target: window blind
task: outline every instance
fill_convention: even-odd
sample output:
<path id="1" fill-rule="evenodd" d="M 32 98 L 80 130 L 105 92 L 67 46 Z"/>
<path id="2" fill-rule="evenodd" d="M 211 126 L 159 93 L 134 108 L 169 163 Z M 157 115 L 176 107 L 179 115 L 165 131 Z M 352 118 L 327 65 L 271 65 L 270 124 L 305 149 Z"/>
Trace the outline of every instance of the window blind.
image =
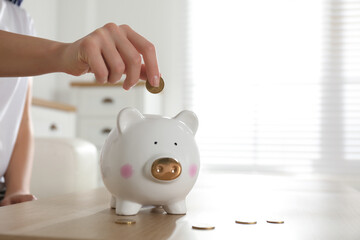
<path id="1" fill-rule="evenodd" d="M 276 0 L 237 1 L 233 0 L 198 0 L 189 2 L 189 36 L 191 76 L 185 83 L 184 101 L 187 108 L 193 109 L 201 120 L 197 137 L 203 163 L 209 167 L 232 169 L 269 169 L 283 171 L 296 170 L 313 171 L 319 169 L 339 169 L 339 166 L 354 170 L 349 162 L 357 164 L 360 159 L 360 44 L 360 1 L 343 0 L 333 1 L 296 0 L 292 1 Z"/>
<path id="2" fill-rule="evenodd" d="M 328 81 L 333 87 L 341 89 L 339 99 L 340 97 L 340 105 L 344 107 L 340 110 L 343 116 L 338 120 L 341 124 L 340 130 L 342 130 L 341 136 L 339 142 L 342 142 L 342 148 L 339 154 L 344 160 L 352 162 L 360 160 L 360 0 L 344 1 L 329 1 L 326 6 L 329 17 L 328 30 L 329 37 L 327 43 L 328 51 L 326 70 Z"/>

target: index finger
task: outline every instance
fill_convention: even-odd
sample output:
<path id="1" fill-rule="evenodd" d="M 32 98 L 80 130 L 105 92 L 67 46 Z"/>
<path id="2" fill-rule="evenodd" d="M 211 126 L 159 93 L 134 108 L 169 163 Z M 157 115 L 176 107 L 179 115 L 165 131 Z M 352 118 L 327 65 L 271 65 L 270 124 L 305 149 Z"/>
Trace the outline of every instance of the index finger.
<path id="1" fill-rule="evenodd" d="M 134 31 L 133 31 L 129 26 L 127 30 L 127 35 L 128 39 L 134 46 L 142 55 L 144 60 L 146 70 L 147 78 L 151 85 L 156 87 L 159 86 L 159 79 L 160 74 L 156 55 L 156 51 L 154 45 L 146 39 Z"/>

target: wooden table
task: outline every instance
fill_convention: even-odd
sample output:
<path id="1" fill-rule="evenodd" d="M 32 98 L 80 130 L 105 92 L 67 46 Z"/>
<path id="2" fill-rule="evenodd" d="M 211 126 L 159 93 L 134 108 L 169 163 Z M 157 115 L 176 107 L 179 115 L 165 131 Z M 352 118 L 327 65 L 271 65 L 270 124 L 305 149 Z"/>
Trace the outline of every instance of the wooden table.
<path id="1" fill-rule="evenodd" d="M 187 215 L 166 215 L 161 208 L 145 208 L 136 216 L 130 217 L 137 222 L 133 225 L 121 225 L 114 223 L 115 219 L 119 218 L 109 206 L 109 195 L 106 190 L 102 188 L 93 190 L 89 192 L 71 194 L 49 199 L 41 199 L 36 201 L 0 208 L 0 239 L 152 239 L 273 239 L 360 239 L 360 194 L 356 189 L 334 181 L 317 180 L 312 178 L 239 174 L 206 174 L 202 173 L 196 186 L 187 198 L 188 210 Z M 214 225 L 216 229 L 205 231 L 192 229 L 192 224 L 205 223 Z M 234 220 L 250 221 L 254 220 L 258 223 L 254 225 L 246 225 L 236 224 Z M 285 224 L 269 224 L 266 220 L 284 220 Z"/>

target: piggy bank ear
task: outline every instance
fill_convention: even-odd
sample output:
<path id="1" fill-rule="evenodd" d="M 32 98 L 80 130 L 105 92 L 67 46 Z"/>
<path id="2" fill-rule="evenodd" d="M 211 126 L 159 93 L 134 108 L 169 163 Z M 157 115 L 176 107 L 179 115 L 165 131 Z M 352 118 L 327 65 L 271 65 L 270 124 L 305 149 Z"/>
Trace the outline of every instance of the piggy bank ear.
<path id="1" fill-rule="evenodd" d="M 185 110 L 181 112 L 176 116 L 173 118 L 176 119 L 182 122 L 190 129 L 193 134 L 194 135 L 195 135 L 198 128 L 198 119 L 195 113 L 191 111 Z"/>
<path id="2" fill-rule="evenodd" d="M 117 117 L 117 128 L 120 134 L 123 133 L 130 127 L 134 124 L 144 119 L 145 118 L 136 108 L 132 108 L 128 107 L 130 108 L 125 108 L 120 111 Z"/>

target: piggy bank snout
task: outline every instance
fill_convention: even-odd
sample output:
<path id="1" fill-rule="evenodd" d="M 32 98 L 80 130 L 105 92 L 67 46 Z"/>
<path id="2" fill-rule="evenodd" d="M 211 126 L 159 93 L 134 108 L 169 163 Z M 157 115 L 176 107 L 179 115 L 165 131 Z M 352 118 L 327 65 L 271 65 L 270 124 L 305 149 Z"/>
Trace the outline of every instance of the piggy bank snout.
<path id="1" fill-rule="evenodd" d="M 173 180 L 179 177 L 182 171 L 182 167 L 180 163 L 176 160 L 172 158 L 160 158 L 156 160 L 152 163 L 151 171 L 152 175 L 152 176 L 159 180 L 168 181 Z"/>

